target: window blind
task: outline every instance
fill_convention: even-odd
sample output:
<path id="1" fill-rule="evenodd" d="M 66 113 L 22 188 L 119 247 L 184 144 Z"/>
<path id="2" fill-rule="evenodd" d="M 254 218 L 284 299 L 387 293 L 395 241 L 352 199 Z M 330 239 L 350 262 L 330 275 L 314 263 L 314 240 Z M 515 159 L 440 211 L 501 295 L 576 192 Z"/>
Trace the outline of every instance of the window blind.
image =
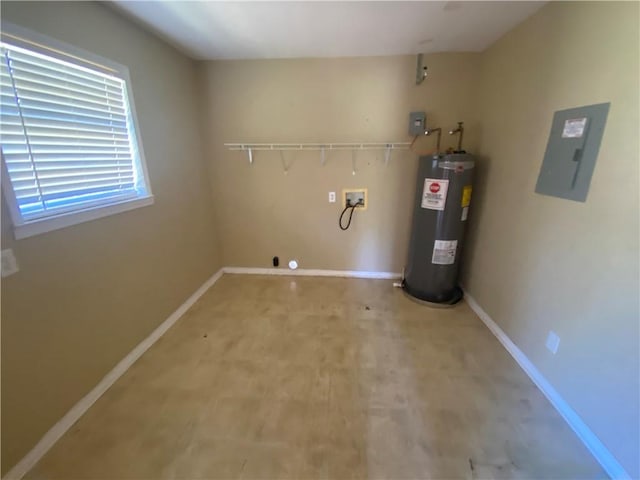
<path id="1" fill-rule="evenodd" d="M 20 215 L 25 222 L 74 211 L 146 196 L 146 187 L 140 166 L 126 90 L 126 82 L 120 78 L 3 42 L 0 45 L 2 57 L 0 64 L 0 139 L 4 161 Z"/>

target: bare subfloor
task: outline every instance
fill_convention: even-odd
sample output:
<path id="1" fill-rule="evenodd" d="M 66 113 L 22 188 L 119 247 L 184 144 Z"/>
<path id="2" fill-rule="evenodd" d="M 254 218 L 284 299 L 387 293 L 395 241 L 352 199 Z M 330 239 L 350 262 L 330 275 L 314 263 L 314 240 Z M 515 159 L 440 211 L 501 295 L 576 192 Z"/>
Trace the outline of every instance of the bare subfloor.
<path id="1" fill-rule="evenodd" d="M 157 479 L 164 478 L 321 479 L 602 478 L 607 476 L 535 386 L 465 303 L 451 309 L 430 309 L 410 301 L 388 281 L 348 279 L 226 275 L 104 395 L 51 450 L 26 477 L 40 479 L 62 478 Z"/>

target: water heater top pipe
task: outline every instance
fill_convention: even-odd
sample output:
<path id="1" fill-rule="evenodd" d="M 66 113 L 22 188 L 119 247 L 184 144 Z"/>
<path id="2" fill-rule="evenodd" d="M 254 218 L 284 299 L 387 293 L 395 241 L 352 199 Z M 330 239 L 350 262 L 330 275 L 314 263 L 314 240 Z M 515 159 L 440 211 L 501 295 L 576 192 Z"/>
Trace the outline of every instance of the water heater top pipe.
<path id="1" fill-rule="evenodd" d="M 432 133 L 437 132 L 436 151 L 436 155 L 439 155 L 440 153 L 441 133 L 442 129 L 440 128 L 430 128 L 426 130 L 425 129 L 424 135 L 429 137 Z"/>
<path id="2" fill-rule="evenodd" d="M 458 127 L 455 129 L 449 131 L 449 135 L 453 135 L 459 132 L 458 145 L 457 151 L 460 152 L 462 151 L 462 144 L 464 128 L 463 126 L 463 122 L 458 122 Z"/>

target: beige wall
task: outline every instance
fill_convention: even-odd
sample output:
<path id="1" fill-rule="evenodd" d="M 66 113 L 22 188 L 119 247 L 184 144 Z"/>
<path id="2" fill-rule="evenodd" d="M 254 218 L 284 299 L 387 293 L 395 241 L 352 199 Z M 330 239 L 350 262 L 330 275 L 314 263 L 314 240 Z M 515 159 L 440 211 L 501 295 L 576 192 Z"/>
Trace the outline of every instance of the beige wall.
<path id="1" fill-rule="evenodd" d="M 224 142 L 326 142 L 407 140 L 407 112 L 425 109 L 429 125 L 447 128 L 465 120 L 465 147 L 481 153 L 463 278 L 466 287 L 634 476 L 640 475 L 638 467 L 638 288 L 638 129 L 638 3 L 551 3 L 482 54 L 439 54 L 426 57 L 430 76 L 420 87 L 415 85 L 415 56 L 367 58 L 208 62 L 200 65 L 201 97 L 196 95 L 196 65 L 172 49 L 98 3 L 2 3 L 3 18 L 130 66 L 139 122 L 156 203 L 148 207 L 14 242 L 3 206 L 2 247 L 14 249 L 22 271 L 2 281 L 2 472 L 19 460 L 55 422 L 107 372 L 221 265 L 269 267 L 272 257 L 297 258 L 302 268 L 401 271 L 405 261 L 417 165 L 415 155 L 396 152 L 387 167 L 382 152 L 358 152 L 355 176 L 351 176 L 351 153 L 329 153 L 324 168 L 317 153 L 285 153 L 290 172 L 285 176 L 279 154 L 257 152 L 251 168 L 243 153 L 226 151 Z M 607 101 L 613 103 L 587 203 L 575 203 L 533 193 L 554 110 Z M 350 231 L 338 230 L 339 203 L 329 205 L 326 192 L 354 186 L 369 188 L 369 209 L 356 214 Z M 557 356 L 548 353 L 543 344 L 550 328 L 562 338 Z M 200 132 L 205 136 L 208 170 L 201 161 Z M 417 147 L 430 150 L 434 140 L 423 138 Z M 453 146 L 454 139 L 445 135 L 442 146 Z"/>
<path id="2" fill-rule="evenodd" d="M 14 248 L 21 272 L 2 280 L 2 469 L 3 473 L 19 460 L 62 415 L 94 386 L 119 361 L 201 285 L 220 265 L 216 252 L 210 189 L 205 170 L 196 119 L 195 66 L 193 62 L 100 4 L 72 3 L 13 3 L 2 1 L 2 18 L 127 65 L 130 69 L 133 93 L 155 201 L 154 205 L 18 241 L 13 240 L 9 218 L 2 207 L 2 248 Z"/>
<path id="3" fill-rule="evenodd" d="M 554 386 L 635 479 L 640 475 L 638 466 L 639 386 L 639 149 L 638 88 L 639 84 L 638 3 L 608 2 L 552 3 L 493 45 L 483 56 L 480 114 L 482 119 L 481 174 L 475 192 L 464 280 L 467 289 Z M 535 194 L 534 190 L 555 110 L 610 101 L 611 107 L 587 202 L 581 203 Z M 555 357 L 543 346 L 549 329 L 561 336 L 560 348 Z"/>
<path id="4" fill-rule="evenodd" d="M 256 152 L 254 165 L 250 167 L 245 153 L 227 151 L 222 144 L 229 142 L 352 142 L 408 141 L 408 112 L 427 111 L 428 124 L 449 129 L 461 120 L 466 123 L 465 145 L 473 150 L 479 136 L 474 89 L 478 80 L 479 54 L 441 54 L 426 57 L 430 76 L 421 86 L 415 86 L 415 56 L 361 58 L 231 61 L 208 62 L 202 66 L 203 87 L 206 99 L 205 118 L 217 221 L 225 227 L 218 230 L 223 263 L 230 266 L 267 267 L 276 254 L 283 260 L 297 258 L 301 268 L 310 268 L 400 272 L 406 259 L 417 164 L 415 154 L 397 152 L 385 168 L 383 152 L 357 152 L 356 175 L 352 175 L 351 152 L 328 152 L 326 166 L 321 166 L 318 152 L 285 152 L 285 163 L 293 163 L 286 176 L 278 152 Z M 347 187 L 367 187 L 370 205 L 366 211 L 356 212 L 351 228 L 345 232 L 338 229 L 339 203 L 328 204 L 328 191 L 340 192 Z M 430 138 L 424 138 L 417 147 L 431 149 L 436 143 Z M 455 139 L 446 135 L 442 146 L 454 146 Z"/>

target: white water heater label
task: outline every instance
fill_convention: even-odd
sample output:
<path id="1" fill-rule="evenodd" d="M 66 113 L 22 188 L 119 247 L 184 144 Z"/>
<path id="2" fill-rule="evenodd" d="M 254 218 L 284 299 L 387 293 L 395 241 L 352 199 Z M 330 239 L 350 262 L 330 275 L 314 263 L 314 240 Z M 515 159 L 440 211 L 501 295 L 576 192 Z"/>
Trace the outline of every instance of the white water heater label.
<path id="1" fill-rule="evenodd" d="M 467 206 L 462 208 L 461 221 L 466 221 L 468 217 L 468 213 L 469 207 Z"/>
<path id="2" fill-rule="evenodd" d="M 448 265 L 453 264 L 455 261 L 457 246 L 457 240 L 450 240 L 446 241 L 442 240 L 435 240 L 432 258 L 432 264 Z"/>
<path id="3" fill-rule="evenodd" d="M 424 184 L 421 206 L 422 208 L 436 210 L 445 210 L 449 180 L 426 178 Z"/>

